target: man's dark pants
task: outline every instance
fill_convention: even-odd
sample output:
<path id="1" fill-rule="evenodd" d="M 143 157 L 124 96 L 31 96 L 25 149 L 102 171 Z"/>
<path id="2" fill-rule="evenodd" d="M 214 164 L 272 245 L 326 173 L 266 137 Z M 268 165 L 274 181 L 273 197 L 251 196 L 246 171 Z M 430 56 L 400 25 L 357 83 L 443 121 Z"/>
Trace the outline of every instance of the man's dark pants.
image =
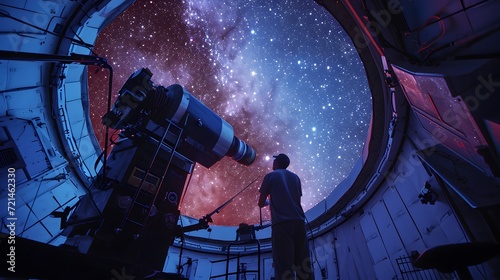
<path id="1" fill-rule="evenodd" d="M 308 242 L 307 239 L 305 225 L 303 220 L 292 220 L 288 221 L 284 221 L 272 226 L 272 250 L 274 266 L 276 273 L 276 280 L 289 280 L 293 279 L 310 280 L 314 279 L 311 266 Z"/>

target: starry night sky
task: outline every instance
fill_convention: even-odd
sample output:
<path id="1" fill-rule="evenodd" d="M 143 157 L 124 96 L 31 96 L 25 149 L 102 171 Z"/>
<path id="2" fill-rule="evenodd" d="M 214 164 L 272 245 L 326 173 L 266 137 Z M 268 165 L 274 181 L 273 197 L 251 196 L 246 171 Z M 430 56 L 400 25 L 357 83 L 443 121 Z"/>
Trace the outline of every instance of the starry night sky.
<path id="1" fill-rule="evenodd" d="M 117 93 L 129 76 L 139 68 L 146 67 L 152 71 L 154 84 L 166 86 L 178 83 L 233 126 L 236 136 L 251 145 L 257 151 L 257 158 L 251 166 L 244 166 L 227 157 L 208 169 L 198 164 L 181 206 L 181 213 L 198 219 L 214 210 L 259 176 L 259 179 L 220 212 L 212 217 L 216 225 L 259 224 L 258 191 L 263 177 L 272 168 L 272 154 L 287 153 L 292 161 L 289 169 L 301 177 L 303 188 L 302 204 L 306 211 L 328 196 L 331 192 L 348 174 L 361 153 L 367 134 L 372 104 L 363 66 L 350 40 L 334 18 L 312 0 L 272 1 L 221 1 L 217 0 L 147 1 L 138 0 L 121 15 L 102 30 L 97 39 L 93 52 L 108 59 L 114 70 L 113 92 Z M 98 139 L 103 146 L 105 129 L 100 120 L 106 109 L 108 72 L 89 69 L 89 91 L 91 106 L 91 119 Z M 263 211 L 263 220 L 271 219 L 267 206 Z"/>

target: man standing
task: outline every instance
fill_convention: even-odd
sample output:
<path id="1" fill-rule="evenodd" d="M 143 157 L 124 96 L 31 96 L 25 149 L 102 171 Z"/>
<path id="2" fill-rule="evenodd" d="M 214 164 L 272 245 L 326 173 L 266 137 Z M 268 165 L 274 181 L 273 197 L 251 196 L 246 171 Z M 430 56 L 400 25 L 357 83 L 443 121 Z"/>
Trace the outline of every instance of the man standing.
<path id="1" fill-rule="evenodd" d="M 301 279 L 313 279 L 309 253 L 308 243 L 305 226 L 305 215 L 300 202 L 302 194 L 301 183 L 299 177 L 294 173 L 286 169 L 290 165 L 290 160 L 288 156 L 284 154 L 280 154 L 274 157 L 273 166 L 273 172 L 268 173 L 264 178 L 260 190 L 260 195 L 258 204 L 261 208 L 267 205 L 267 197 L 270 196 L 270 203 L 272 223 L 272 248 L 273 260 L 276 273 L 276 280 Z"/>

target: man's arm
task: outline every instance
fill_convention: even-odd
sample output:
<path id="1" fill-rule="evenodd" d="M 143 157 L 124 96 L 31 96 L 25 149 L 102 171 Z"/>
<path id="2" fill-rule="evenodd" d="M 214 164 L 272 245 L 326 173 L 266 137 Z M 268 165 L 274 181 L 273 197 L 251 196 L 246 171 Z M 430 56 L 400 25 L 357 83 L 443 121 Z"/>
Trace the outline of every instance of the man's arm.
<path id="1" fill-rule="evenodd" d="M 260 195 L 258 203 L 258 206 L 261 208 L 266 206 L 267 205 L 268 205 L 266 201 L 267 199 L 267 194 L 265 194 L 261 192 Z"/>
<path id="2" fill-rule="evenodd" d="M 261 185 L 260 190 L 259 188 L 260 195 L 258 203 L 258 206 L 261 208 L 266 206 L 269 205 L 267 198 L 269 196 L 270 190 L 270 174 L 268 173 L 264 178 Z"/>

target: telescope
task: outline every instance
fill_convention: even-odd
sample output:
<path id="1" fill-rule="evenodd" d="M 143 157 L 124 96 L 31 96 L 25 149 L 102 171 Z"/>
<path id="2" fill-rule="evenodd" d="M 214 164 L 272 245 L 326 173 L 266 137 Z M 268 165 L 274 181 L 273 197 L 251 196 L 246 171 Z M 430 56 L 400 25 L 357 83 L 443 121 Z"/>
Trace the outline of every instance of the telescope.
<path id="1" fill-rule="evenodd" d="M 245 165 L 253 164 L 256 154 L 254 149 L 245 142 L 235 136 L 232 126 L 211 110 L 180 85 L 174 84 L 167 87 L 155 86 L 151 80 L 152 74 L 148 68 L 141 68 L 131 75 L 119 92 L 119 95 L 111 111 L 102 116 L 102 123 L 108 127 L 119 129 L 134 127 L 143 127 L 149 119 L 162 128 L 169 121 L 183 129 L 182 141 L 177 149 L 182 154 L 208 168 L 225 156 L 229 156 L 234 160 Z M 161 130 L 157 127 L 150 126 L 148 131 L 155 130 L 158 137 Z"/>
<path id="2" fill-rule="evenodd" d="M 67 236 L 66 245 L 81 253 L 96 257 L 103 257 L 123 264 L 128 268 L 134 269 L 140 267 L 148 271 L 161 271 L 170 245 L 178 235 L 192 230 L 207 229 L 211 214 L 204 217 L 196 227 L 179 229 L 178 223 L 180 205 L 195 164 L 199 163 L 208 168 L 226 156 L 231 158 L 237 162 L 248 166 L 254 162 L 256 154 L 253 148 L 235 136 L 233 127 L 192 95 L 182 86 L 175 84 L 165 87 L 154 84 L 151 79 L 152 73 L 148 68 L 142 68 L 133 73 L 120 89 L 119 94 L 111 109 L 102 117 L 102 123 L 106 126 L 120 131 L 118 140 L 114 140 L 112 149 L 106 158 L 87 194 L 81 198 L 70 217 L 67 212 L 53 214 L 61 219 L 61 227 L 65 227 L 63 235 Z"/>

